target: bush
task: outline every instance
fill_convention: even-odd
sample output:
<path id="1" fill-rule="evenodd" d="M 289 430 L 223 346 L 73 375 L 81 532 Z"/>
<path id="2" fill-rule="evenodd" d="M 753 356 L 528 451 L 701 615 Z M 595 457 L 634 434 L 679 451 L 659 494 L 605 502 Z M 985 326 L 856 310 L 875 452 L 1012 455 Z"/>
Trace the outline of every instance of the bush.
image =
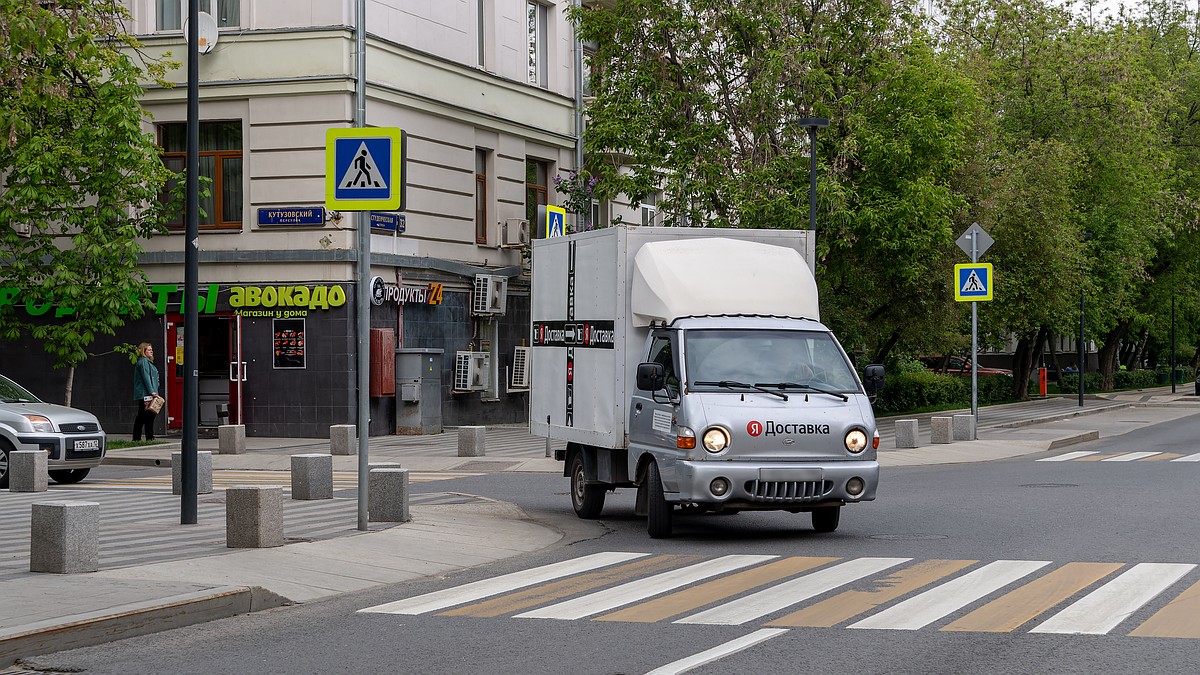
<path id="1" fill-rule="evenodd" d="M 1090 372 L 1085 374 L 1084 381 L 1085 393 L 1096 393 L 1102 390 L 1100 388 L 1101 379 L 1099 373 Z M 1063 383 L 1062 387 L 1064 392 L 1077 392 L 1079 385 L 1079 379 L 1077 374 L 1067 374 L 1063 376 Z"/>
<path id="2" fill-rule="evenodd" d="M 875 404 L 875 409 L 878 414 L 889 414 L 925 408 L 957 404 L 965 400 L 969 406 L 970 388 L 969 380 L 960 377 L 938 374 L 924 369 L 918 372 L 902 372 L 889 377 Z"/>
<path id="3" fill-rule="evenodd" d="M 1114 388 L 1118 390 L 1131 389 L 1138 389 L 1152 387 L 1157 385 L 1156 376 L 1155 372 L 1147 370 L 1138 370 L 1134 371 L 1118 371 L 1114 373 Z"/>

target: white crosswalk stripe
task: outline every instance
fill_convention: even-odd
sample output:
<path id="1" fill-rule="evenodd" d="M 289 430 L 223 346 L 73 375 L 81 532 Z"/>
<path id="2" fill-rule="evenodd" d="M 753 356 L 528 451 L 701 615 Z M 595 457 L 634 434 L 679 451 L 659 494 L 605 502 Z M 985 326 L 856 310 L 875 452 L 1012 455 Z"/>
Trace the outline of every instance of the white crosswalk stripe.
<path id="1" fill-rule="evenodd" d="M 1191 455 L 1171 460 L 1173 462 L 1200 462 L 1200 453 L 1196 453 Z"/>
<path id="2" fill-rule="evenodd" d="M 1098 454 L 1098 451 L 1074 451 L 1061 455 L 1035 460 L 1041 462 L 1062 462 L 1074 460 L 1086 456 Z"/>
<path id="3" fill-rule="evenodd" d="M 1133 452 L 1105 459 L 1099 461 L 1106 462 L 1124 462 L 1135 461 L 1161 454 L 1161 452 Z"/>
<path id="4" fill-rule="evenodd" d="M 1030 631 L 1036 633 L 1105 634 L 1112 630 L 1134 612 L 1175 583 L 1197 566 L 1190 564 L 1170 564 L 1142 563 L 1135 566 Z"/>

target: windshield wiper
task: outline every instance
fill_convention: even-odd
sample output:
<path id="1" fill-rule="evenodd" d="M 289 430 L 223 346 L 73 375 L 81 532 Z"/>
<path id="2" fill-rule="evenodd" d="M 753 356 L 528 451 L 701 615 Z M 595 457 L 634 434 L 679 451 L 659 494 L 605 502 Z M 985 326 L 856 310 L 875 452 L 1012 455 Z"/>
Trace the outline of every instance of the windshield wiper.
<path id="1" fill-rule="evenodd" d="M 848 401 L 848 397 L 840 392 L 836 392 L 812 386 L 812 385 L 789 382 L 780 382 L 778 383 L 755 383 L 759 387 L 776 387 L 780 389 L 787 389 L 792 388 L 806 390 L 841 398 L 844 401 Z"/>
<path id="2" fill-rule="evenodd" d="M 779 391 L 768 389 L 760 385 L 743 383 L 738 381 L 725 380 L 719 381 L 698 381 L 690 383 L 696 386 L 716 386 L 729 389 L 742 388 L 756 390 L 760 392 L 777 396 L 787 401 L 789 397 L 785 394 Z"/>

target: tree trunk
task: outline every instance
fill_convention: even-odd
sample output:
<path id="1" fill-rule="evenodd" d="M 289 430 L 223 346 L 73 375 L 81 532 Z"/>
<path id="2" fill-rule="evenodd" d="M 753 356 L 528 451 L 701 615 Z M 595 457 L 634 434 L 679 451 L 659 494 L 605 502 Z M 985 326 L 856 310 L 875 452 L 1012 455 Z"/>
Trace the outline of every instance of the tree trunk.
<path id="1" fill-rule="evenodd" d="M 73 386 L 73 380 L 75 372 L 75 366 L 73 365 L 68 367 L 67 372 L 67 376 L 65 388 L 65 400 L 64 405 L 70 408 L 72 404 Z"/>
<path id="2" fill-rule="evenodd" d="M 1098 366 L 1101 378 L 1100 387 L 1102 391 L 1110 391 L 1114 388 L 1113 377 L 1117 364 L 1117 358 L 1122 340 L 1131 326 L 1132 320 L 1125 318 L 1106 334 L 1103 345 L 1098 352 Z"/>
<path id="3" fill-rule="evenodd" d="M 1149 328 L 1143 328 L 1140 339 L 1137 341 L 1133 356 L 1130 361 L 1126 365 L 1131 370 L 1137 370 L 1142 369 L 1143 362 L 1143 358 L 1148 340 Z"/>
<path id="4" fill-rule="evenodd" d="M 900 336 L 899 331 L 894 331 L 889 337 L 887 341 L 883 344 L 877 352 L 875 359 L 872 363 L 883 363 L 885 359 L 897 342 Z"/>

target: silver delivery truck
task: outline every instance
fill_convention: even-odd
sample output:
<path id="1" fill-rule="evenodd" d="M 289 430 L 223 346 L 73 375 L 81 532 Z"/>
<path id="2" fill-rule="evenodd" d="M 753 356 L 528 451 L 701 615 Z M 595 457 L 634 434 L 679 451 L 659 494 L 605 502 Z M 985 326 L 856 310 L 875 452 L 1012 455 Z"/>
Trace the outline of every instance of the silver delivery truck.
<path id="1" fill-rule="evenodd" d="M 837 528 L 842 505 L 875 499 L 878 475 L 876 422 L 868 396 L 883 386 L 883 366 L 867 366 L 863 383 L 836 338 L 820 321 L 813 269 L 814 241 L 809 231 L 640 227 L 617 227 L 534 241 L 532 256 L 532 374 L 530 424 L 532 434 L 567 443 L 556 455 L 570 480 L 573 508 L 582 519 L 599 517 L 608 490 L 636 487 L 636 512 L 647 517 L 650 537 L 669 537 L 675 507 L 718 513 L 758 510 L 810 512 L 815 530 L 829 533 Z"/>

